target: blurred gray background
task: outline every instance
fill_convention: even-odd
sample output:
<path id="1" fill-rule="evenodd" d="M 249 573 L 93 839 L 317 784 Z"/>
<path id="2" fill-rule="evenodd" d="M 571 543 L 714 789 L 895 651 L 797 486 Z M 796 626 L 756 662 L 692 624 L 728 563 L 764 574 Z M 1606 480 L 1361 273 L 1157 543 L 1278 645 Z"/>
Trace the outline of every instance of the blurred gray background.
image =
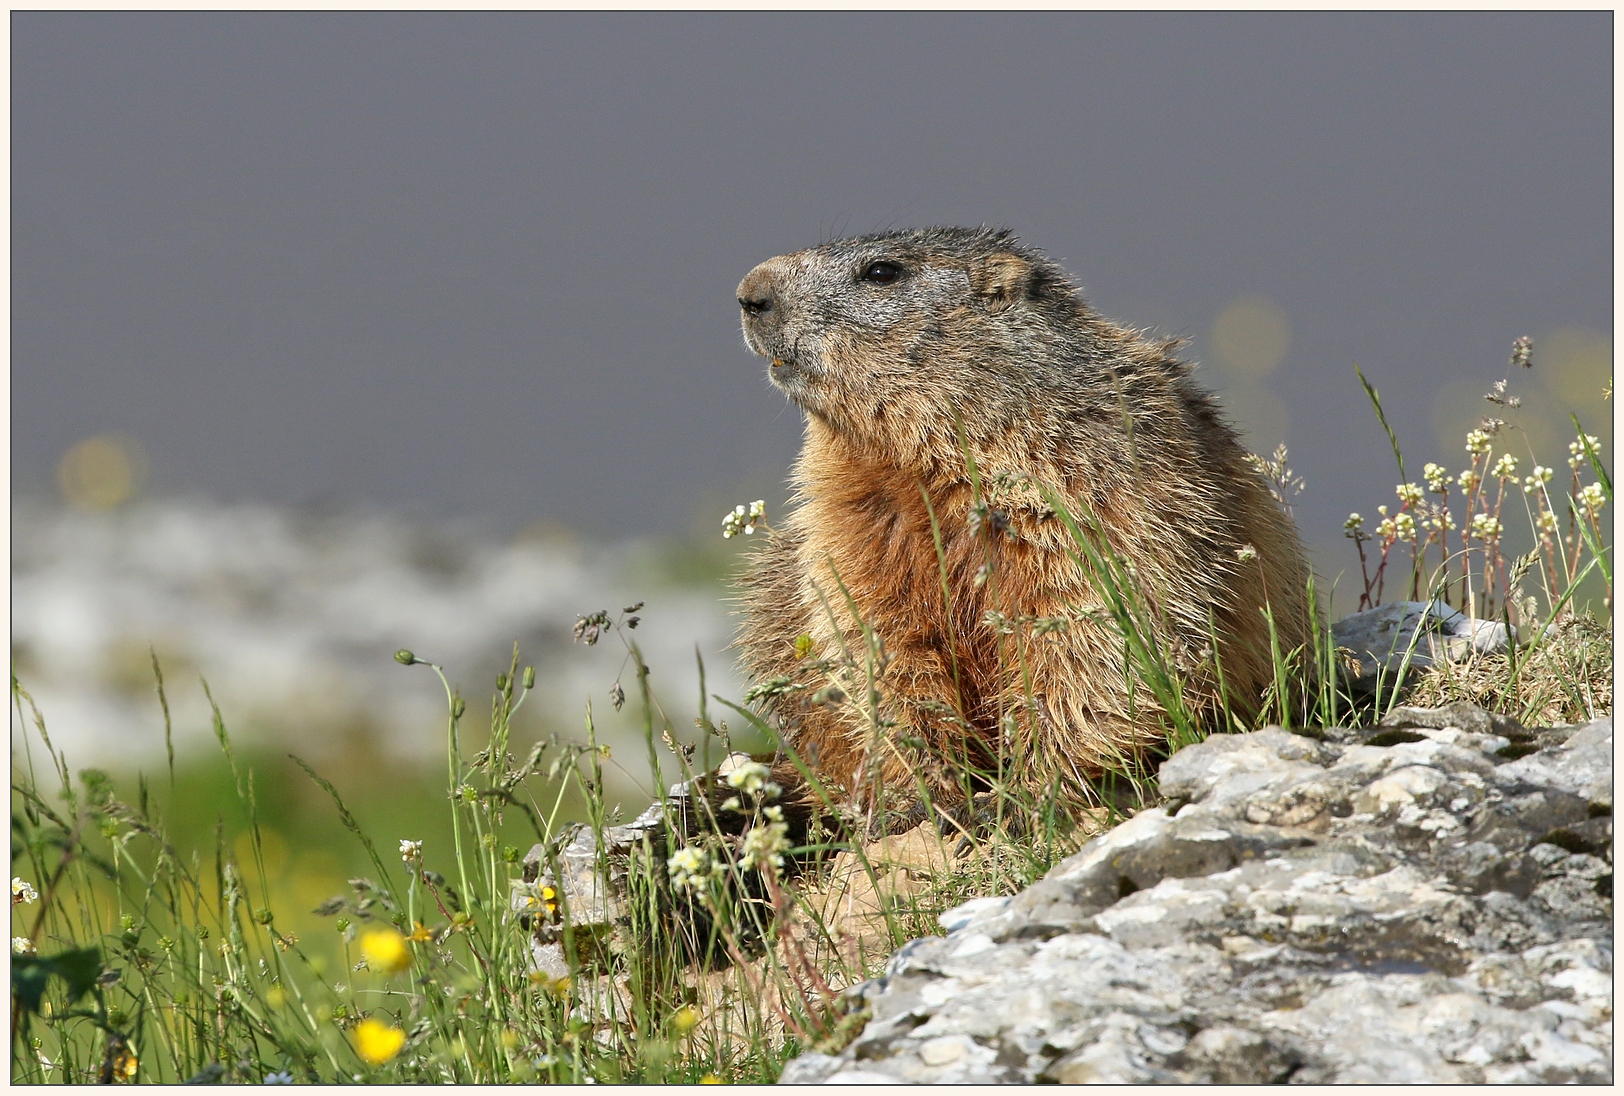
<path id="1" fill-rule="evenodd" d="M 1338 541 L 1342 516 L 1390 496 L 1388 449 L 1352 374 L 1357 361 L 1382 391 L 1411 460 L 1463 457 L 1448 400 L 1478 414 L 1516 336 L 1533 335 L 1540 367 L 1522 379 L 1540 404 L 1566 401 L 1592 423 L 1610 416 L 1591 377 L 1561 378 L 1547 349 L 1611 352 L 1612 14 L 351 14 L 35 13 L 12 14 L 13 476 L 18 490 L 53 494 L 60 458 L 81 439 L 116 432 L 144 450 L 151 492 L 202 492 L 222 500 L 372 502 L 442 515 L 486 515 L 509 528 L 546 520 L 604 537 L 716 527 L 721 504 L 776 490 L 799 442 L 799 419 L 738 338 L 734 284 L 759 259 L 836 235 L 939 222 L 1004 224 L 1065 263 L 1107 314 L 1191 337 L 1190 351 L 1264 451 L 1285 440 L 1308 486 L 1297 511 L 1311 542 Z M 1286 323 L 1284 352 L 1217 354 L 1213 327 L 1228 305 L 1262 300 L 1240 317 Z"/>
<path id="2" fill-rule="evenodd" d="M 1511 378 L 1525 403 L 1513 420 L 1544 462 L 1562 467 L 1572 409 L 1610 450 L 1613 133 L 1612 14 L 426 14 L 12 13 L 12 469 L 18 496 L 108 514 L 169 498 L 473 522 L 502 543 L 661 537 L 716 544 L 723 509 L 762 496 L 777 508 L 802 426 L 737 336 L 736 281 L 760 259 L 839 235 L 933 223 L 1001 223 L 1063 262 L 1107 315 L 1179 335 L 1260 453 L 1284 441 L 1306 485 L 1295 512 L 1327 581 L 1355 566 L 1341 520 L 1392 500 L 1397 469 L 1352 370 L 1356 361 L 1381 390 L 1412 469 L 1440 459 L 1452 470 L 1518 335 L 1535 338 L 1535 369 Z M 71 523 L 29 537 L 42 568 L 86 541 Z M 79 620 L 18 587 L 45 630 Z M 78 592 L 88 621 L 91 584 L 62 571 L 52 589 Z M 550 636 L 567 646 L 570 606 L 559 603 Z M 367 659 L 385 659 L 395 632 L 380 626 Z M 499 656 L 513 636 L 504 617 L 486 647 Z M 216 528 L 194 502 L 186 528 Z M 726 627 L 696 626 L 719 652 Z M 14 511 L 44 531 L 49 510 Z"/>

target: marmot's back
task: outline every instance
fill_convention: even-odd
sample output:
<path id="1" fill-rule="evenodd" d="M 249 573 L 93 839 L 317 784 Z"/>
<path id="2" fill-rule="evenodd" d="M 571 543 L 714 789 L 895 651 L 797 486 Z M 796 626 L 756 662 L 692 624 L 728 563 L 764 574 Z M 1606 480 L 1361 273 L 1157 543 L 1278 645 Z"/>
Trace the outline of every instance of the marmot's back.
<path id="1" fill-rule="evenodd" d="M 1314 613 L 1306 598 L 1307 568 L 1296 533 L 1230 428 L 1165 343 L 1093 314 L 1060 268 L 1001 231 L 935 228 L 851 238 L 772 259 L 751 271 L 738 288 L 746 342 L 770 362 L 770 378 L 807 412 L 806 441 L 794 472 L 798 506 L 757 554 L 746 580 L 746 615 L 740 641 L 746 667 L 756 678 L 788 677 L 793 687 L 769 702 L 790 743 L 830 778 L 858 796 L 878 777 L 906 794 L 920 774 L 938 793 L 953 794 L 966 771 L 1003 772 L 1036 786 L 1081 782 L 1158 735 L 1155 702 L 1125 670 L 1122 637 L 1103 615 L 1099 579 L 1081 562 L 1065 520 L 1049 507 L 1046 487 L 1081 521 L 1090 520 L 1137 579 L 1167 661 L 1183 675 L 1191 708 L 1216 712 L 1220 672 L 1232 712 L 1249 717 L 1273 678 L 1267 604 L 1284 653 L 1305 642 Z"/>

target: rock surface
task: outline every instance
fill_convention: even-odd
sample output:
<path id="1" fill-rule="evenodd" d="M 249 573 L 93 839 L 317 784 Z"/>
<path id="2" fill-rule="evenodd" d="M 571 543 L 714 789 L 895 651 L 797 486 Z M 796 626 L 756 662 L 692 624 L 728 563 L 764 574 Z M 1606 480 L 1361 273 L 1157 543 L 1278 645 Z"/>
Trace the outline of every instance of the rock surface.
<path id="1" fill-rule="evenodd" d="M 1384 605 L 1345 617 L 1330 628 L 1334 643 L 1354 656 L 1347 673 L 1348 684 L 1365 691 L 1372 691 L 1379 685 L 1390 692 L 1399 681 L 1442 660 L 1457 661 L 1506 650 L 1510 634 L 1503 623 L 1468 617 L 1440 601 L 1427 602 L 1403 601 Z"/>
<path id="2" fill-rule="evenodd" d="M 1245 735 L 1219 735 L 1181 751 L 1162 765 L 1161 787 L 1171 804 L 1146 811 L 1091 842 L 1013 899 L 979 899 L 942 915 L 948 935 L 915 940 L 894 954 L 883 976 L 847 991 L 852 1006 L 872 1012 L 858 1038 L 837 1054 L 806 1053 L 785 1067 L 782 1083 L 1278 1082 L 1317 1083 L 1607 1083 L 1612 1077 L 1612 720 L 1535 732 L 1463 704 L 1437 710 L 1397 709 L 1384 727 L 1307 737 L 1272 728 Z"/>

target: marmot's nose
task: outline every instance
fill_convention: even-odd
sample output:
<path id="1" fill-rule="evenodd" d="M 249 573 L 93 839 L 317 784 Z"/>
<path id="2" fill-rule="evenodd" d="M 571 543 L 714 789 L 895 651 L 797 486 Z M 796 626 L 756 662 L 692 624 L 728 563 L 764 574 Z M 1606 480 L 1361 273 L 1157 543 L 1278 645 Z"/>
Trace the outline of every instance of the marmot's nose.
<path id="1" fill-rule="evenodd" d="M 741 282 L 737 290 L 737 296 L 740 306 L 748 316 L 755 317 L 772 311 L 776 303 L 777 295 L 774 275 L 770 261 L 754 268 Z"/>

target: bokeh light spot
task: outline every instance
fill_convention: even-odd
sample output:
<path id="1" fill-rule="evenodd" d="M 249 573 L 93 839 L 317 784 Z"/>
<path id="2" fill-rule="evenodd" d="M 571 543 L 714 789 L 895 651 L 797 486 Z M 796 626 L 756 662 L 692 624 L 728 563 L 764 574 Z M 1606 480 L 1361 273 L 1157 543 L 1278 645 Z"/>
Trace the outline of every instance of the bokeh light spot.
<path id="1" fill-rule="evenodd" d="M 76 507 L 94 510 L 110 509 L 128 501 L 140 488 L 146 467 L 144 455 L 138 442 L 123 435 L 105 434 L 91 437 L 75 445 L 64 454 L 58 466 L 58 484 L 66 501 Z"/>
<path id="2" fill-rule="evenodd" d="M 1290 327 L 1285 313 L 1279 305 L 1267 297 L 1254 295 L 1237 298 L 1223 308 L 1214 322 L 1209 340 L 1212 350 L 1222 364 L 1245 376 L 1256 379 L 1271 373 L 1283 362 L 1290 343 Z"/>
<path id="3" fill-rule="evenodd" d="M 1603 406 L 1602 393 L 1612 370 L 1612 345 L 1609 336 L 1591 329 L 1572 327 L 1559 329 L 1534 341 L 1533 372 L 1549 390 L 1582 418 L 1596 419 Z"/>

